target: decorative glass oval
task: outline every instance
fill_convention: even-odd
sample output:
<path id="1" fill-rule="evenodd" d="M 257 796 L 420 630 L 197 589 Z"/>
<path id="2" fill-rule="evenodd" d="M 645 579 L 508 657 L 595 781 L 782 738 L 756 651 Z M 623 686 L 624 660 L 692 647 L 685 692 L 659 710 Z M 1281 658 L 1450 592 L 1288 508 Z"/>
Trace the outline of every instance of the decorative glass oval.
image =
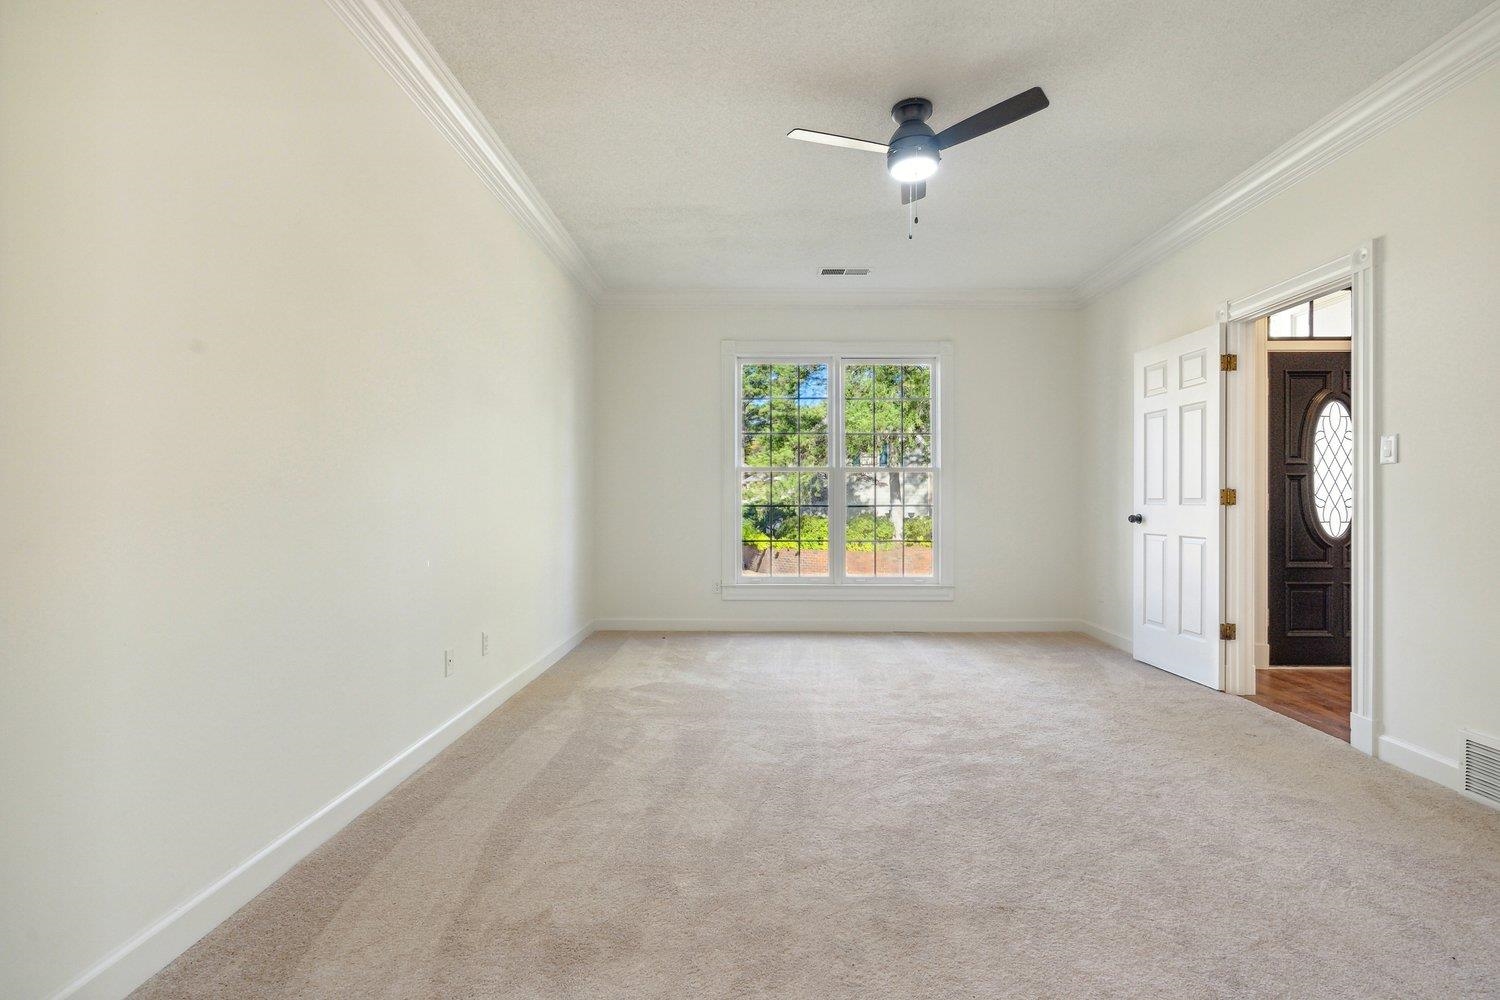
<path id="1" fill-rule="evenodd" d="M 1353 432 L 1350 412 L 1342 401 L 1333 399 L 1324 404 L 1316 420 L 1313 452 L 1314 500 L 1316 514 L 1322 530 L 1330 540 L 1339 540 L 1347 534 L 1352 518 L 1353 486 Z"/>

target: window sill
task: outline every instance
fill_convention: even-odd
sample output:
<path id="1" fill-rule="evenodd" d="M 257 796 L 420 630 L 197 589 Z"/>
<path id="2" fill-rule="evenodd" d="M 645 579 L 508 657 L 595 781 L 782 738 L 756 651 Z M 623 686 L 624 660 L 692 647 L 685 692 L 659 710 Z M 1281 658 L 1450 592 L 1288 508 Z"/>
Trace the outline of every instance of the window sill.
<path id="1" fill-rule="evenodd" d="M 880 601 L 918 601 L 945 602 L 954 600 L 954 587 L 932 584 L 912 585 L 866 584 L 722 584 L 720 597 L 727 601 L 844 601 L 855 602 Z"/>

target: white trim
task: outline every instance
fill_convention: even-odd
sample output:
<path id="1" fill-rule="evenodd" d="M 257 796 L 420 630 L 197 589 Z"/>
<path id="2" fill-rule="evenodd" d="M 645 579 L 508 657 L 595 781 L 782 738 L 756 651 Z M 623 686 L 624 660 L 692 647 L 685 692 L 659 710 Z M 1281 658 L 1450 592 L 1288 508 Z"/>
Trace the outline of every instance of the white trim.
<path id="1" fill-rule="evenodd" d="M 1120 634 L 1089 621 L 1081 620 L 1078 623 L 1078 630 L 1088 636 L 1133 656 L 1132 641 L 1130 637 Z"/>
<path id="2" fill-rule="evenodd" d="M 247 859 L 120 945 L 52 996 L 52 1000 L 121 997 L 131 992 L 275 881 L 520 690 L 569 653 L 595 630 L 591 622 L 400 752 Z"/>
<path id="3" fill-rule="evenodd" d="M 689 308 L 803 306 L 939 306 L 985 308 L 1004 307 L 1050 309 L 1077 309 L 1083 303 L 1071 289 L 982 289 L 974 290 L 849 288 L 840 287 L 824 289 L 622 289 L 605 291 L 599 298 L 600 305 L 615 307 L 650 308 Z M 831 282 L 859 281 L 840 277 L 826 279 Z"/>
<path id="4" fill-rule="evenodd" d="M 1349 342 L 1353 377 L 1352 397 L 1355 440 L 1355 490 L 1351 548 L 1353 623 L 1351 647 L 1351 744 L 1366 753 L 1374 753 L 1376 664 L 1375 615 L 1377 604 L 1374 533 L 1377 523 L 1378 434 L 1375 420 L 1378 385 L 1375 378 L 1374 349 L 1376 338 L 1374 306 L 1375 244 L 1367 240 L 1345 255 L 1250 295 L 1222 304 L 1217 314 L 1227 326 L 1228 350 L 1239 356 L 1238 372 L 1229 382 L 1225 470 L 1229 482 L 1238 488 L 1245 501 L 1226 510 L 1225 569 L 1226 607 L 1245 639 L 1231 644 L 1226 657 L 1226 690 L 1245 695 L 1255 692 L 1255 649 L 1261 615 L 1256 588 L 1257 573 L 1263 572 L 1252 518 L 1265 499 L 1260 493 L 1255 429 L 1264 417 L 1262 362 L 1255 322 L 1260 316 L 1338 287 L 1351 287 L 1352 335 Z"/>
<path id="5" fill-rule="evenodd" d="M 326 0 L 331 7 L 473 169 L 521 224 L 591 296 L 598 296 L 603 284 L 577 245 L 479 109 L 398 0 Z"/>
<path id="6" fill-rule="evenodd" d="M 1202 238 L 1307 177 L 1369 139 L 1392 127 L 1492 65 L 1500 55 L 1500 3 L 1493 3 L 1428 48 L 1177 217 L 1173 221 L 1085 279 L 1077 291 L 1084 300 L 1094 299 L 1154 264 Z"/>
<path id="7" fill-rule="evenodd" d="M 1381 735 L 1378 740 L 1378 758 L 1416 775 L 1457 791 L 1463 791 L 1461 762 L 1440 755 L 1389 735 Z"/>
<path id="8" fill-rule="evenodd" d="M 800 620 L 791 618 L 743 620 L 725 618 L 599 619 L 594 622 L 596 631 L 635 632 L 773 632 L 806 633 L 877 633 L 900 632 L 967 633 L 1011 633 L 1015 632 L 1066 633 L 1083 631 L 1083 623 L 1073 619 L 891 619 L 883 618 L 870 621 L 857 621 L 846 618 L 833 618 Z"/>
<path id="9" fill-rule="evenodd" d="M 1368 716 L 1350 712 L 1350 744 L 1365 753 L 1373 755 L 1376 743 L 1375 738 L 1375 727 L 1374 720 Z"/>

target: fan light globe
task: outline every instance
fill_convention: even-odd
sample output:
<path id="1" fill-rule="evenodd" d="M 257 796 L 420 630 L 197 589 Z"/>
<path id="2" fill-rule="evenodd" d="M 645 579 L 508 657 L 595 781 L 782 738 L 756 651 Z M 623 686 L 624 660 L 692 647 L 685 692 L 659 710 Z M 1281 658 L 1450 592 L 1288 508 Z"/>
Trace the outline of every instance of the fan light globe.
<path id="1" fill-rule="evenodd" d="M 888 166 L 890 175 L 900 183 L 913 183 L 923 181 L 932 176 L 938 168 L 939 162 L 936 156 L 925 151 L 915 150 L 902 157 L 892 159 Z"/>

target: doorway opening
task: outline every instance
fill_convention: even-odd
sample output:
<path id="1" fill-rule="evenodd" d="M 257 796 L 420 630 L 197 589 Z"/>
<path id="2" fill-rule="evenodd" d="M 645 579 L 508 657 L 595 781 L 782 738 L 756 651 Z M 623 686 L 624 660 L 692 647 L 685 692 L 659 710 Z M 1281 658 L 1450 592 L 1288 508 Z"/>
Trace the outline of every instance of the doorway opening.
<path id="1" fill-rule="evenodd" d="M 1225 651 L 1226 689 L 1372 753 L 1374 668 L 1370 645 L 1373 578 L 1370 569 L 1374 440 L 1370 423 L 1373 320 L 1372 245 L 1364 244 L 1350 255 L 1221 309 L 1228 348 L 1239 358 L 1238 377 L 1227 382 L 1225 480 L 1240 484 L 1238 504 L 1226 508 L 1226 612 L 1248 642 L 1229 643 Z"/>
<path id="2" fill-rule="evenodd" d="M 1350 361 L 1351 289 L 1342 288 L 1260 317 L 1254 325 L 1266 383 L 1260 428 L 1263 438 L 1254 496 L 1265 499 L 1254 511 L 1264 570 L 1258 574 L 1255 694 L 1246 696 L 1269 709 L 1347 741 L 1351 703 L 1352 602 L 1350 536 L 1353 516 L 1354 440 L 1351 407 L 1353 385 Z"/>

